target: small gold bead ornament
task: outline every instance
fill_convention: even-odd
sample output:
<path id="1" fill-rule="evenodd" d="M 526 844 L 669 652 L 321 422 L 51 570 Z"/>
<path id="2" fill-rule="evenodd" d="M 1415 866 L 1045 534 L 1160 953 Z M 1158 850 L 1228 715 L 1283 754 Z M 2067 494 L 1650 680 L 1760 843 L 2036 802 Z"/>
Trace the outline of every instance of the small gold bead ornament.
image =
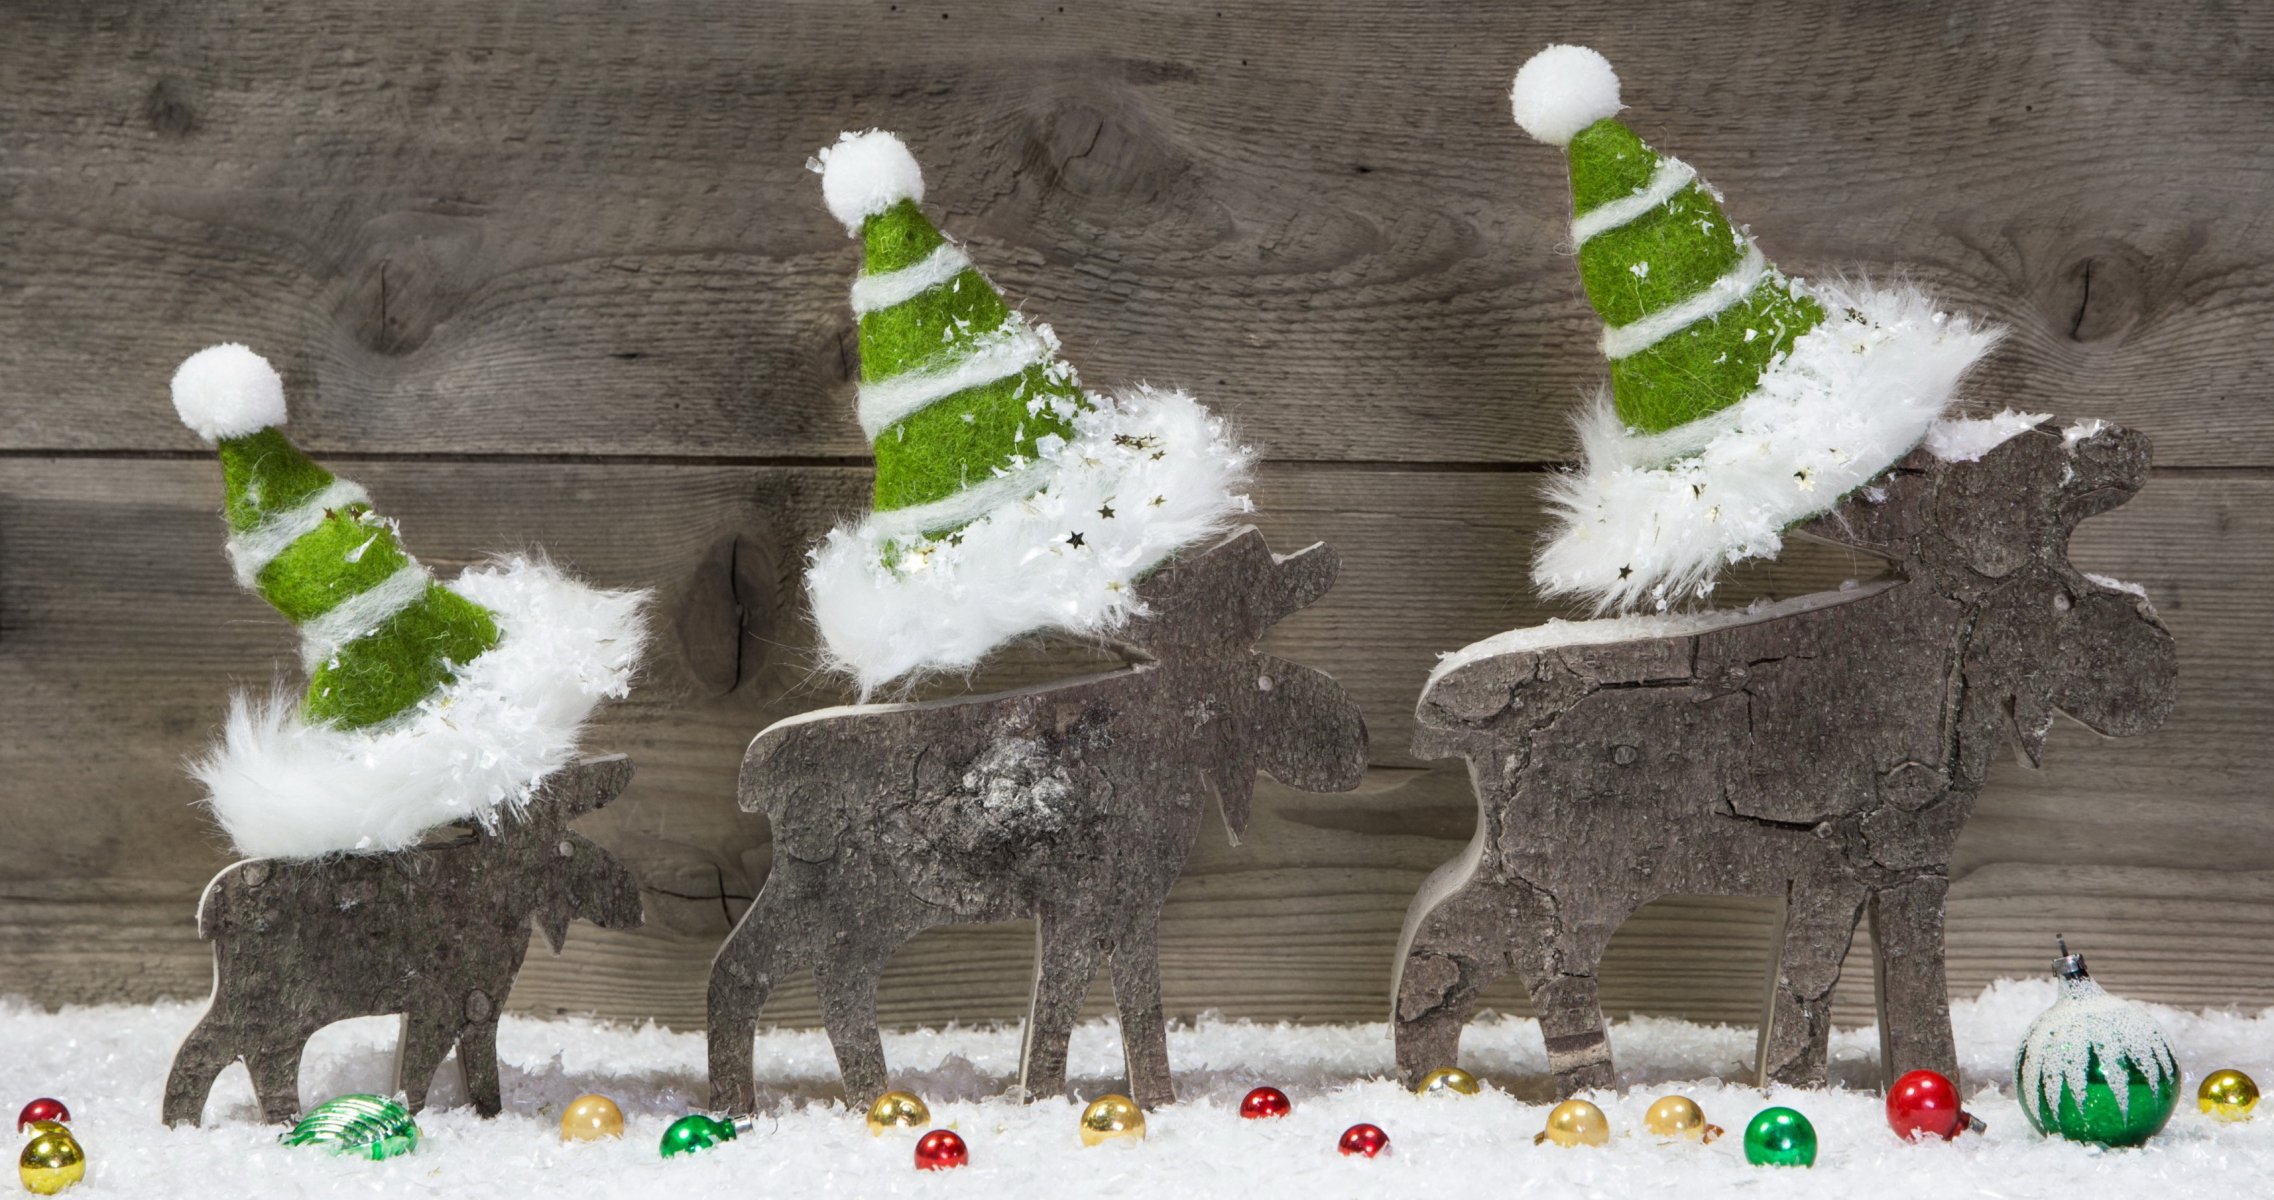
<path id="1" fill-rule="evenodd" d="M 1535 1145 L 1547 1143 L 1568 1147 L 1606 1145 L 1610 1138 L 1609 1122 L 1602 1110 L 1590 1102 L 1575 1099 L 1561 1102 L 1549 1113 L 1544 1130 L 1535 1136 Z"/>
<path id="2" fill-rule="evenodd" d="M 914 1094 L 906 1091 L 889 1091 L 878 1097 L 866 1112 L 866 1125 L 872 1136 L 880 1136 L 892 1129 L 926 1129 L 931 1123 L 931 1113 L 924 1101 Z"/>
<path id="3" fill-rule="evenodd" d="M 1666 1140 L 1692 1140 L 1710 1144 L 1725 1131 L 1707 1122 L 1701 1108 L 1687 1096 L 1669 1095 L 1656 1101 L 1646 1113 L 1644 1126 L 1653 1135 Z"/>
<path id="4" fill-rule="evenodd" d="M 1451 1095 L 1470 1096 L 1479 1094 L 1481 1086 L 1478 1080 L 1470 1073 L 1458 1067 L 1446 1067 L 1431 1071 L 1415 1089 L 1415 1094 L 1424 1097 L 1438 1097 Z"/>
<path id="5" fill-rule="evenodd" d="M 2204 1078 L 2198 1089 L 2198 1105 L 2202 1112 L 2224 1122 L 2250 1121 L 2260 1097 L 2259 1090 L 2250 1076 L 2238 1070 L 2224 1069 L 2212 1073 Z"/>
<path id="6" fill-rule="evenodd" d="M 1093 1101 L 1083 1112 L 1080 1122 L 1080 1137 L 1084 1146 L 1095 1146 L 1115 1140 L 1142 1140 L 1146 1135 L 1146 1122 L 1141 1108 L 1130 1098 L 1117 1094 L 1110 1094 Z"/>

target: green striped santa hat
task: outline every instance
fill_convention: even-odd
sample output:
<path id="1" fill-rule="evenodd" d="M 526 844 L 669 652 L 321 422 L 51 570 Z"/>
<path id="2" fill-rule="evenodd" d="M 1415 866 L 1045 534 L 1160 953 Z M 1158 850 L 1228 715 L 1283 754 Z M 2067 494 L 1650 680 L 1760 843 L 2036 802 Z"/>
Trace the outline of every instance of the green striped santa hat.
<path id="1" fill-rule="evenodd" d="M 265 360 L 244 346 L 213 346 L 186 359 L 172 379 L 172 397 L 183 423 L 216 447 L 224 478 L 228 554 L 240 584 L 258 593 L 298 628 L 305 694 L 235 700 L 220 745 L 193 766 L 217 818 L 239 851 L 249 856 L 311 857 L 336 852 L 379 852 L 415 845 L 429 829 L 454 821 L 494 824 L 574 755 L 582 725 L 602 698 L 625 695 L 644 640 L 641 593 L 596 591 L 537 558 L 511 557 L 470 569 L 444 584 L 402 547 L 394 521 L 377 513 L 363 487 L 336 477 L 300 452 L 280 431 L 287 414 L 281 379 Z"/>
<path id="2" fill-rule="evenodd" d="M 1586 295 L 1605 326 L 1600 346 L 1609 362 L 1610 388 L 1579 420 L 1584 465 L 1550 485 L 1555 528 L 1534 563 L 1534 581 L 1544 594 L 1585 598 L 1602 610 L 1655 607 L 1709 594 L 1724 565 L 1777 555 L 1786 528 L 1825 511 L 1904 457 L 1945 416 L 1962 374 L 1996 343 L 2002 331 L 1942 312 L 1917 288 L 1813 284 L 1782 274 L 1721 210 L 1719 195 L 1685 162 L 1656 153 L 1615 117 L 1621 108 L 1619 80 L 1604 57 L 1585 47 L 1557 44 L 1537 53 L 1516 75 L 1511 97 L 1516 122 L 1532 137 L 1567 150 L 1574 210 L 1571 235 Z"/>
<path id="3" fill-rule="evenodd" d="M 862 244 L 863 266 L 850 295 L 859 324 L 860 370 L 857 416 L 876 456 L 873 507 L 866 519 L 834 530 L 813 553 L 806 579 L 827 665 L 854 676 L 864 695 L 897 679 L 932 671 L 967 670 L 1007 640 L 1042 631 L 1105 635 L 1139 609 L 1134 584 L 1181 549 L 1220 532 L 1251 506 L 1242 490 L 1251 458 L 1217 418 L 1184 393 L 1137 386 L 1108 395 L 1085 390 L 1048 326 L 1028 323 L 922 211 L 923 177 L 909 149 L 890 132 L 846 133 L 814 159 L 829 209 Z"/>

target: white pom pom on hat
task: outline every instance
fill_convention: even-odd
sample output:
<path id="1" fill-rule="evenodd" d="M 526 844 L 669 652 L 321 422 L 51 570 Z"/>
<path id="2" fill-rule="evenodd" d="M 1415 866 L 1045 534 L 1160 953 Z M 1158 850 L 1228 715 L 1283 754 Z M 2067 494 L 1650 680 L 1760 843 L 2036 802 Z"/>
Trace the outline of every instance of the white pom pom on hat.
<path id="1" fill-rule="evenodd" d="M 244 345 L 230 343 L 213 346 L 193 354 L 180 365 L 171 381 L 171 396 L 181 422 L 209 442 L 243 436 L 286 423 L 286 404 L 281 377 L 265 359 Z"/>
<path id="2" fill-rule="evenodd" d="M 1516 73 L 1511 92 L 1511 106 L 1516 123 L 1535 140 L 1558 146 L 1567 145 L 1577 133 L 1596 122 L 1615 115 L 1622 109 L 1619 80 L 1609 62 L 1599 53 L 1582 45 L 1554 44 L 1538 52 Z"/>
<path id="3" fill-rule="evenodd" d="M 921 204 L 924 192 L 921 170 L 912 154 L 897 136 L 879 129 L 861 133 L 843 132 L 836 144 L 818 151 L 810 165 L 822 175 L 824 199 L 831 213 L 845 225 L 849 234 L 857 236 L 867 218 L 882 213 L 905 198 Z"/>

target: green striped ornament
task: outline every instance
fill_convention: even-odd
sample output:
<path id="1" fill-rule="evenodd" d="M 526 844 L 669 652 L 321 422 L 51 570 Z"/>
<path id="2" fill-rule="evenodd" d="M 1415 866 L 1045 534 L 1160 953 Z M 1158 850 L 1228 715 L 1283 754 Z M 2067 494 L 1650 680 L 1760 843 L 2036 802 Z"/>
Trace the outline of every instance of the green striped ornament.
<path id="1" fill-rule="evenodd" d="M 337 1097 L 313 1109 L 279 1139 L 284 1146 L 323 1146 L 337 1155 L 383 1160 L 412 1152 L 419 1143 L 419 1132 L 407 1108 L 398 1102 L 374 1095 L 356 1094 Z"/>

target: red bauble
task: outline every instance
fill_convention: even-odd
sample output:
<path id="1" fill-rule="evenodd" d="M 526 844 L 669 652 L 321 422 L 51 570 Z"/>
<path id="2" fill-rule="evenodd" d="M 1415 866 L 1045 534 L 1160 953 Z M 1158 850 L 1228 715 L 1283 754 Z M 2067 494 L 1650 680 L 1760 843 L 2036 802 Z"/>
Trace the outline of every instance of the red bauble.
<path id="1" fill-rule="evenodd" d="M 1379 1127 L 1369 1123 L 1361 1123 L 1352 1126 L 1341 1135 L 1338 1148 L 1343 1156 L 1360 1155 L 1370 1158 L 1387 1153 L 1389 1146 L 1389 1136 Z"/>
<path id="2" fill-rule="evenodd" d="M 963 1139 L 952 1130 L 936 1129 L 923 1135 L 915 1147 L 914 1164 L 919 1170 L 937 1170 L 966 1166 L 969 1161 L 968 1149 Z"/>
<path id="3" fill-rule="evenodd" d="M 1925 1135 L 1948 1141 L 1973 1124 L 1971 1116 L 1962 1111 L 1956 1088 L 1948 1078 L 1931 1070 L 1921 1069 L 1908 1072 L 1890 1088 L 1886 1100 L 1887 1119 L 1895 1134 L 1907 1140 L 1916 1140 Z"/>
<path id="4" fill-rule="evenodd" d="M 1284 1117 L 1291 1112 L 1291 1102 L 1285 1093 L 1274 1087 L 1265 1086 L 1253 1089 L 1245 1096 L 1240 1106 L 1240 1116 L 1245 1119 L 1258 1119 Z"/>
<path id="5" fill-rule="evenodd" d="M 43 1097 L 29 1102 L 20 1112 L 17 1128 L 20 1134 L 34 1121 L 47 1120 L 68 1124 L 71 1120 L 69 1110 L 61 1101 Z"/>

